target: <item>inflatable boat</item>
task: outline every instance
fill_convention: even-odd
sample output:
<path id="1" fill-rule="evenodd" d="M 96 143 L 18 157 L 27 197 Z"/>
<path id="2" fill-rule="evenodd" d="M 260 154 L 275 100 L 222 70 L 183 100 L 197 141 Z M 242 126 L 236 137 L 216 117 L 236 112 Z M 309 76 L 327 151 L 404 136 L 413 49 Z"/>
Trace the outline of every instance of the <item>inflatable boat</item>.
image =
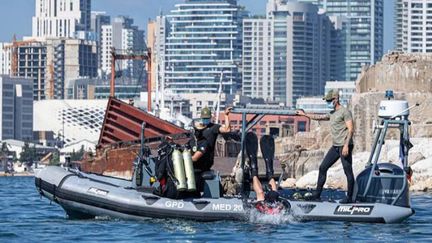
<path id="1" fill-rule="evenodd" d="M 58 204 L 62 207 L 70 218 L 79 219 L 86 219 L 100 216 L 105 217 L 128 219 L 155 218 L 178 218 L 202 221 L 231 220 L 247 220 L 254 209 L 254 194 L 247 192 L 247 185 L 243 185 L 243 192 L 236 196 L 221 196 L 220 177 L 218 173 L 214 171 L 205 172 L 202 176 L 204 183 L 204 188 L 201 196 L 181 199 L 172 199 L 158 196 L 153 193 L 155 187 L 151 184 L 154 168 L 154 161 L 150 156 L 145 160 L 137 159 L 132 180 L 126 180 L 100 175 L 85 173 L 70 168 L 48 167 L 40 171 L 35 177 L 35 185 L 41 195 Z M 379 223 L 400 223 L 415 213 L 410 204 L 408 185 L 408 178 L 410 171 L 408 164 L 408 151 L 412 146 L 409 140 L 409 127 L 410 123 L 408 119 L 409 109 L 407 102 L 389 100 L 381 103 L 381 122 L 377 128 L 376 136 L 368 164 L 364 171 L 360 173 L 356 179 L 355 203 L 347 204 L 338 203 L 338 199 L 342 198 L 343 193 L 327 193 L 323 196 L 321 201 L 309 201 L 302 199 L 305 192 L 294 189 L 280 189 L 280 197 L 290 206 L 281 213 L 289 215 L 300 221 L 318 220 Z M 401 166 L 388 163 L 379 162 L 380 153 L 386 133 L 389 128 L 399 129 L 400 133 Z M 244 115 L 254 114 L 261 118 L 265 115 L 292 115 L 293 111 L 277 109 L 252 109 L 240 108 L 233 111 Z M 247 132 L 246 120 L 244 118 L 242 134 Z M 259 121 L 249 121 L 249 125 L 255 123 Z M 242 135 L 242 145 L 246 142 Z M 248 183 L 247 179 L 242 183 Z"/>
<path id="2" fill-rule="evenodd" d="M 166 198 L 154 195 L 151 188 L 137 190 L 131 187 L 131 181 L 97 175 L 84 173 L 59 167 L 48 167 L 40 172 L 35 179 L 36 186 L 42 195 L 57 203 L 62 206 L 70 218 L 79 219 L 93 218 L 96 216 L 107 216 L 115 218 L 134 219 L 145 217 L 170 218 L 180 218 L 204 221 L 227 220 L 235 220 L 244 219 L 245 215 L 245 210 L 243 202 L 240 198 L 231 198 L 219 197 L 219 191 L 215 192 L 208 189 L 202 198 L 194 198 L 178 200 Z M 215 174 L 213 180 L 217 179 Z"/>
<path id="3" fill-rule="evenodd" d="M 201 198 L 192 198 L 179 200 L 166 198 L 154 195 L 151 188 L 138 190 L 131 187 L 130 181 L 92 174 L 88 174 L 66 168 L 56 167 L 46 167 L 35 178 L 36 187 L 43 196 L 60 205 L 71 219 L 90 219 L 98 216 L 105 217 L 127 219 L 139 219 L 152 217 L 157 218 L 178 218 L 202 221 L 233 220 L 248 220 L 253 210 L 254 197 L 244 199 L 240 197 L 219 197 L 219 186 L 210 188 L 218 179 L 217 175 L 206 183 L 205 192 Z M 320 220 L 379 223 L 399 223 L 413 214 L 413 210 L 407 205 L 406 196 L 396 202 L 402 206 L 398 206 L 385 202 L 370 202 L 347 204 L 339 204 L 336 200 L 342 198 L 343 193 L 337 192 L 330 192 L 324 193 L 323 201 L 318 202 L 295 199 L 295 193 L 304 194 L 308 191 L 302 191 L 285 189 L 280 191 L 281 197 L 286 198 L 292 208 L 284 213 L 300 221 Z"/>

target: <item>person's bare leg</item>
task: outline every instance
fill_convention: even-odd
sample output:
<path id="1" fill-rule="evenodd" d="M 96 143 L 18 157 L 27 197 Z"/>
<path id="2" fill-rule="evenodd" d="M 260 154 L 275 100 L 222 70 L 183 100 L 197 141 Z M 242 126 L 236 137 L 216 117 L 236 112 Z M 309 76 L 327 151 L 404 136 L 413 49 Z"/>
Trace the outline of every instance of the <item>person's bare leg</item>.
<path id="1" fill-rule="evenodd" d="M 265 197 L 264 191 L 263 190 L 262 185 L 257 176 L 254 176 L 253 179 L 253 188 L 257 196 L 257 201 L 264 201 Z"/>
<path id="2" fill-rule="evenodd" d="M 271 178 L 269 182 L 270 186 L 271 186 L 271 190 L 273 191 L 277 191 L 277 186 L 274 178 Z"/>

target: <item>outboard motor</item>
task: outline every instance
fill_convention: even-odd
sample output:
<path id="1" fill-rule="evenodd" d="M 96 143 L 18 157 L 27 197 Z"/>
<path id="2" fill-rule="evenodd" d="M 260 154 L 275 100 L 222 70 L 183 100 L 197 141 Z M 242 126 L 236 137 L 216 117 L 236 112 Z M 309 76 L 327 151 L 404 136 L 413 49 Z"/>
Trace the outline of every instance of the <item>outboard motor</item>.
<path id="1" fill-rule="evenodd" d="M 409 192 L 406 180 L 405 172 L 398 165 L 387 163 L 380 163 L 374 169 L 371 165 L 358 175 L 356 180 L 358 188 L 357 195 L 357 200 L 361 202 L 377 203 L 381 203 L 404 207 L 410 207 Z M 372 172 L 373 176 L 368 187 L 368 183 Z"/>
<path id="2" fill-rule="evenodd" d="M 408 107 L 408 102 L 403 100 L 393 100 L 393 91 L 386 91 L 386 97 L 388 100 L 381 101 L 378 115 L 381 119 L 380 124 L 376 127 L 377 131 L 372 150 L 366 169 L 359 174 L 356 181 L 357 185 L 356 200 L 360 202 L 377 203 L 381 203 L 404 207 L 410 207 L 410 203 L 408 183 L 408 176 L 411 170 L 408 164 L 408 153 L 412 145 L 409 140 L 409 125 L 411 124 L 408 118 L 410 109 L 418 105 Z M 400 164 L 382 163 L 378 163 L 382 146 L 385 141 L 386 134 L 389 128 L 398 129 L 400 133 Z"/>

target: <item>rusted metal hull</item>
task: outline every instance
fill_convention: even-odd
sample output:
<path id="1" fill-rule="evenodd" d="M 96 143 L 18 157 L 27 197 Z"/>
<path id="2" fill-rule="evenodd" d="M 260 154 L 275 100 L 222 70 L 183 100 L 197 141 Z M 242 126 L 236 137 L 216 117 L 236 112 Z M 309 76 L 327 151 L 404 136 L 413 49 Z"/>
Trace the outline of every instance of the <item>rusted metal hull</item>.
<path id="1" fill-rule="evenodd" d="M 142 123 L 145 122 L 146 124 L 144 136 L 147 138 L 153 137 L 166 136 L 166 135 L 183 133 L 187 132 L 187 131 L 171 123 L 165 121 L 150 114 L 131 105 L 114 98 L 110 98 L 108 102 L 107 108 L 101 132 L 98 146 L 103 147 L 103 146 L 128 141 L 136 141 L 140 139 L 141 129 Z"/>
<path id="2" fill-rule="evenodd" d="M 90 159 L 86 159 L 80 162 L 80 167 L 82 171 L 105 175 L 123 178 L 126 179 L 131 179 L 133 171 L 133 162 L 139 152 L 140 144 L 123 147 L 107 147 L 98 149 L 98 153 L 96 157 Z"/>
<path id="3" fill-rule="evenodd" d="M 131 105 L 114 98 L 110 98 L 108 103 L 97 149 L 95 156 L 90 156 L 79 162 L 81 170 L 85 172 L 100 174 L 130 179 L 133 172 L 133 162 L 139 153 L 140 145 L 141 125 L 145 123 L 145 127 L 144 138 L 153 138 L 169 136 L 175 134 L 183 134 L 189 132 L 182 128 L 158 118 L 150 114 Z M 154 142 L 147 145 L 154 149 L 157 147 L 160 142 Z M 185 142 L 184 139 L 179 142 Z"/>

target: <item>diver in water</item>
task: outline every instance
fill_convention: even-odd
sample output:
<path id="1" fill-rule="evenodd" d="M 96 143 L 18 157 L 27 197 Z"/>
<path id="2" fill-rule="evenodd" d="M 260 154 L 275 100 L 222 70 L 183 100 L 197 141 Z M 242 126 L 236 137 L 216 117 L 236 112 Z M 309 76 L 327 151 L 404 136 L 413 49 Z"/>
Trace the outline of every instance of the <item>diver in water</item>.
<path id="1" fill-rule="evenodd" d="M 278 189 L 274 177 L 273 161 L 275 146 L 273 137 L 268 135 L 263 136 L 260 141 L 260 145 L 266 168 L 266 176 L 269 181 L 270 191 L 265 192 L 261 183 L 258 177 L 257 148 L 258 150 L 258 139 L 255 133 L 250 132 L 246 134 L 246 150 L 249 160 L 251 172 L 253 189 L 256 193 L 257 201 L 255 204 L 255 208 L 260 212 L 266 214 L 278 214 L 290 208 L 289 203 L 281 198 L 277 190 Z"/>

